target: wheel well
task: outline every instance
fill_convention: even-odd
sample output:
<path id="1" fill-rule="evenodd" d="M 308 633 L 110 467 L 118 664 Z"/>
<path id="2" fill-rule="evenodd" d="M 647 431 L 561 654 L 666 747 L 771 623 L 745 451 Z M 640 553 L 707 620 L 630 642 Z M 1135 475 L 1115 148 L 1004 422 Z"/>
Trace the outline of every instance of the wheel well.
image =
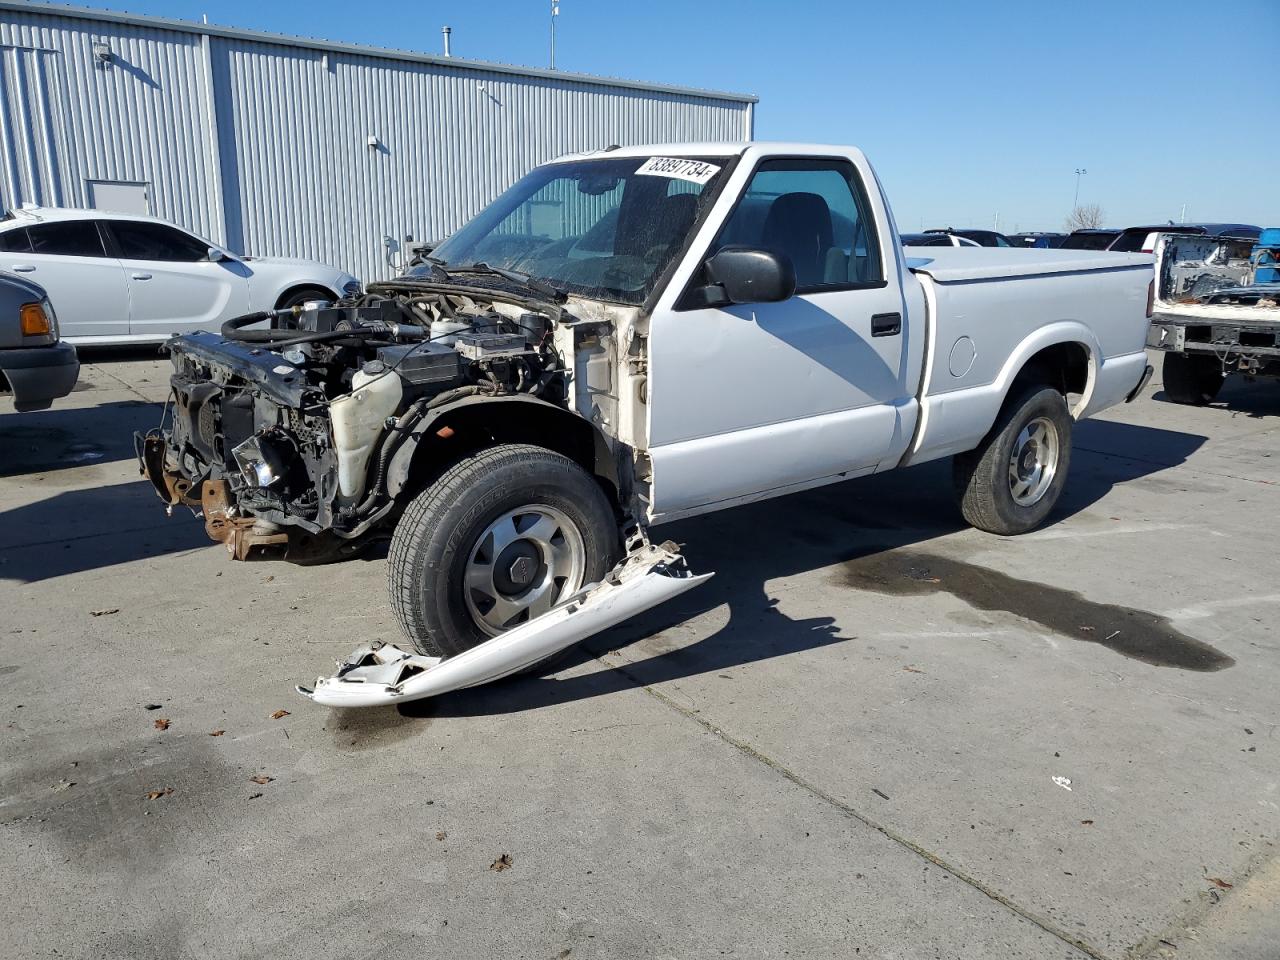
<path id="1" fill-rule="evenodd" d="M 1010 390 L 1010 395 L 1023 386 L 1036 383 L 1043 383 L 1054 387 L 1064 394 L 1083 394 L 1088 387 L 1089 371 L 1089 349 L 1079 342 L 1064 342 L 1045 347 L 1027 359 L 1014 380 Z"/>
<path id="2" fill-rule="evenodd" d="M 324 293 L 326 298 L 331 299 L 337 299 L 339 294 L 322 285 L 314 283 L 304 283 L 292 286 L 283 291 L 276 300 L 275 309 L 280 309 L 283 304 L 291 297 L 299 292 L 308 291 L 315 291 Z"/>
<path id="3" fill-rule="evenodd" d="M 459 403 L 435 416 L 420 435 L 407 463 L 392 463 L 389 485 L 392 489 L 414 493 L 431 483 L 451 466 L 479 449 L 503 443 L 521 443 L 535 445 L 560 453 L 577 463 L 601 485 L 612 504 L 619 507 L 621 486 L 617 463 L 603 435 L 591 424 L 577 415 L 544 402 L 514 397 Z"/>

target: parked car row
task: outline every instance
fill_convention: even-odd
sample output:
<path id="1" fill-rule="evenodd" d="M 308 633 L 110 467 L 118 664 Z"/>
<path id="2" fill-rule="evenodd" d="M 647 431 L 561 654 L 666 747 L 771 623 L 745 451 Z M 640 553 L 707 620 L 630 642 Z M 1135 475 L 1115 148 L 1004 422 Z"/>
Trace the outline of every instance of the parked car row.
<path id="1" fill-rule="evenodd" d="M 996 231 L 968 229 L 936 229 L 919 233 L 901 234 L 903 246 L 949 246 L 974 245 L 992 247 L 1056 248 L 1066 249 L 1153 253 L 1158 235 L 1171 234 L 1252 240 L 1259 236 L 1261 228 L 1254 225 L 1231 223 L 1171 223 L 1163 225 L 1142 225 L 1122 229 L 1100 228 L 1082 228 L 1067 234 L 1051 232 L 1028 232 L 1006 235 Z"/>
<path id="2" fill-rule="evenodd" d="M 26 207 L 0 216 L 0 352 L 0 390 L 13 392 L 18 409 L 39 409 L 72 389 L 78 367 L 74 346 L 161 342 L 176 334 L 216 329 L 229 319 L 249 313 L 298 307 L 313 300 L 334 301 L 360 292 L 360 282 L 348 273 L 312 260 L 238 256 L 196 234 L 156 218 L 83 209 Z M 946 227 L 899 235 L 906 247 L 1000 247 L 1152 253 L 1161 235 L 1198 237 L 1210 242 L 1232 240 L 1236 245 L 1258 239 L 1260 227 L 1236 223 L 1167 224 L 1114 229 L 1089 227 L 1067 234 L 1039 231 L 1005 235 L 993 230 Z M 844 214 L 833 214 L 833 224 L 844 225 Z"/>

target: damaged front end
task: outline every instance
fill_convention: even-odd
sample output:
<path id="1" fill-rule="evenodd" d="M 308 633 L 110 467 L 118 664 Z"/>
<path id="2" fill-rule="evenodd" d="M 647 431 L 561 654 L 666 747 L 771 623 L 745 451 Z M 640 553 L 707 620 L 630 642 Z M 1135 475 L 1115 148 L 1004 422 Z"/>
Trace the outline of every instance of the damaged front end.
<path id="1" fill-rule="evenodd" d="M 674 543 L 642 546 L 619 564 L 603 582 L 587 586 L 546 613 L 455 656 L 444 659 L 412 654 L 392 645 L 363 645 L 339 663 L 334 676 L 318 678 L 314 688 L 297 687 L 298 691 L 318 703 L 335 707 L 358 707 L 394 705 L 480 685 L 518 673 L 544 661 L 577 642 L 704 583 L 713 574 L 691 575 Z"/>
<path id="2" fill-rule="evenodd" d="M 182 504 L 203 513 L 207 533 L 239 560 L 279 557 L 306 562 L 336 556 L 351 548 L 394 510 L 395 497 L 390 475 L 394 455 L 442 408 L 471 398 L 516 398 L 563 406 L 569 379 L 549 332 L 561 315 L 560 306 L 501 290 L 480 292 L 405 279 L 372 286 L 369 294 L 333 305 L 315 303 L 301 310 L 254 315 L 226 325 L 220 335 L 202 332 L 173 338 L 165 345 L 173 362 L 170 427 L 136 437 L 140 467 L 169 509 Z M 254 322 L 270 321 L 271 328 L 253 328 Z"/>

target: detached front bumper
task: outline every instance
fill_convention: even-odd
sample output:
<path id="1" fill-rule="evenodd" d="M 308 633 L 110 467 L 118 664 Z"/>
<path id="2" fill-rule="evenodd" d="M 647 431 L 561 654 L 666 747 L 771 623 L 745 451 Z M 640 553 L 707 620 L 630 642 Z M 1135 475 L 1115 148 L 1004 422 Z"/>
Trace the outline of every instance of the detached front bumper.
<path id="1" fill-rule="evenodd" d="M 692 575 L 674 543 L 659 546 L 647 545 L 631 554 L 600 583 L 590 585 L 544 614 L 448 659 L 414 655 L 392 645 L 363 646 L 339 663 L 337 674 L 318 679 L 314 688 L 296 687 L 299 692 L 320 704 L 337 707 L 393 705 L 475 686 L 515 674 L 549 658 L 577 642 L 704 583 L 712 574 Z"/>
<path id="2" fill-rule="evenodd" d="M 13 395 L 14 408 L 21 412 L 48 409 L 54 400 L 68 395 L 77 382 L 80 365 L 75 347 L 71 344 L 61 341 L 47 346 L 0 350 L 0 371 L 8 382 Z"/>

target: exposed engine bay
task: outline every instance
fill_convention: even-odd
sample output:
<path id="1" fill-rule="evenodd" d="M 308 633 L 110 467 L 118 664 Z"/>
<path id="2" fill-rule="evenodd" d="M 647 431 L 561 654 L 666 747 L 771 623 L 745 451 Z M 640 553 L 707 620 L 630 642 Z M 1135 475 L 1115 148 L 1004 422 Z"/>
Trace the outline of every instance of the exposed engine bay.
<path id="1" fill-rule="evenodd" d="M 334 556 L 347 549 L 394 511 L 398 483 L 388 483 L 392 460 L 439 410 L 466 402 L 518 399 L 578 412 L 598 425 L 612 425 L 616 415 L 615 328 L 634 316 L 634 311 L 599 311 L 591 320 L 567 314 L 562 297 L 497 281 L 479 286 L 435 283 L 406 277 L 370 286 L 365 294 L 335 303 L 312 302 L 291 310 L 253 314 L 228 321 L 220 334 L 200 333 L 175 337 L 166 346 L 173 360 L 172 426 L 138 438 L 144 470 L 170 508 L 179 503 L 203 510 L 207 532 L 239 559 L 283 555 L 303 561 Z M 453 436 L 447 426 L 431 438 L 438 442 Z M 629 476 L 630 455 L 617 454 Z"/>

